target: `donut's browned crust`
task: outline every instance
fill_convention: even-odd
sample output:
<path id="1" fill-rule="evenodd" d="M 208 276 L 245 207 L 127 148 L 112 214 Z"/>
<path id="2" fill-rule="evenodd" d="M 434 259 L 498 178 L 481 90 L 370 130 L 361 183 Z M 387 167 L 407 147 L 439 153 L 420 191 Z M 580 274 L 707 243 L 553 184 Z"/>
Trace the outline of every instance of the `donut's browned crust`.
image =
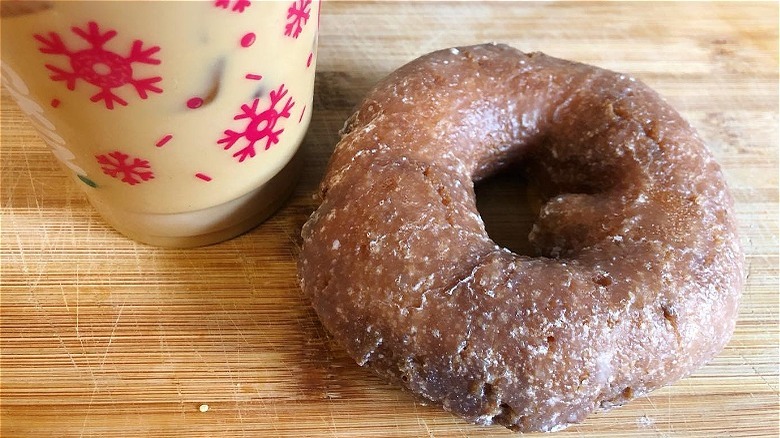
<path id="1" fill-rule="evenodd" d="M 720 352 L 733 332 L 743 278 L 743 257 L 738 241 L 731 199 L 718 166 L 690 125 L 652 90 L 629 76 L 536 53 L 526 54 L 498 44 L 437 51 L 407 64 L 376 85 L 346 125 L 321 185 L 322 203 L 304 227 L 299 269 L 301 284 L 326 328 L 357 362 L 474 423 L 499 423 L 518 431 L 555 430 L 584 419 L 594 409 L 611 407 L 685 376 Z M 496 245 L 488 236 L 475 206 L 474 182 L 520 160 L 549 191 L 529 239 L 538 247 L 539 257 L 519 256 Z"/>

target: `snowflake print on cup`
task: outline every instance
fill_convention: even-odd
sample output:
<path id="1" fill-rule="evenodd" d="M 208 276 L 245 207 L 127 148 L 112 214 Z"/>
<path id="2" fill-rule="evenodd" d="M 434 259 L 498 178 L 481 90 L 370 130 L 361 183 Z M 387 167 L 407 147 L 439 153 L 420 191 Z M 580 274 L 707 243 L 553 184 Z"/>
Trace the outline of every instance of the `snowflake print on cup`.
<path id="1" fill-rule="evenodd" d="M 163 79 L 158 76 L 136 80 L 133 75 L 133 63 L 158 65 L 161 61 L 152 56 L 161 49 L 157 46 L 143 49 L 143 42 L 139 40 L 134 41 L 126 57 L 103 47 L 118 34 L 115 30 L 108 30 L 102 33 L 97 23 L 93 21 L 87 24 L 85 30 L 74 26 L 71 31 L 91 45 L 88 49 L 72 50 L 67 47 L 58 33 L 50 32 L 47 37 L 39 34 L 33 36 L 41 43 L 40 52 L 47 54 L 68 56 L 71 72 L 51 64 L 44 64 L 53 74 L 49 77 L 55 81 L 64 81 L 69 90 L 75 90 L 78 81 L 82 80 L 99 88 L 100 92 L 90 97 L 93 102 L 103 101 L 107 109 L 114 109 L 114 103 L 126 106 L 127 102 L 113 91 L 129 84 L 134 88 L 140 98 L 146 99 L 149 92 L 162 93 L 162 89 L 155 84 Z"/>
<path id="2" fill-rule="evenodd" d="M 235 0 L 233 5 L 231 9 L 235 12 L 242 13 L 245 9 L 251 5 L 251 1 L 247 0 Z M 214 2 L 214 6 L 224 9 L 228 9 L 230 6 L 231 0 L 217 0 Z"/>
<path id="3" fill-rule="evenodd" d="M 308 21 L 310 17 L 310 11 L 312 0 L 297 0 L 292 3 L 288 9 L 287 19 L 288 21 L 285 27 L 285 31 L 284 35 L 297 39 L 303 29 L 303 27 Z"/>
<path id="4" fill-rule="evenodd" d="M 265 139 L 265 151 L 273 145 L 279 142 L 279 136 L 285 128 L 275 130 L 277 124 L 282 118 L 286 119 L 290 117 L 290 111 L 296 103 L 289 96 L 281 108 L 277 110 L 277 106 L 284 98 L 288 92 L 283 83 L 278 89 L 270 91 L 270 105 L 264 110 L 258 111 L 260 99 L 256 98 L 250 105 L 241 105 L 242 112 L 234 117 L 234 120 L 249 119 L 243 132 L 238 132 L 231 130 L 224 131 L 225 136 L 216 143 L 224 145 L 224 150 L 231 149 L 242 137 L 248 143 L 232 155 L 242 162 L 247 158 L 256 156 L 255 142 Z"/>
<path id="5" fill-rule="evenodd" d="M 131 185 L 150 180 L 154 178 L 153 172 L 150 169 L 149 161 L 138 158 L 133 158 L 129 161 L 130 156 L 119 151 L 115 151 L 110 153 L 96 156 L 97 161 L 101 166 L 104 173 L 115 178 L 121 178 L 122 181 Z"/>

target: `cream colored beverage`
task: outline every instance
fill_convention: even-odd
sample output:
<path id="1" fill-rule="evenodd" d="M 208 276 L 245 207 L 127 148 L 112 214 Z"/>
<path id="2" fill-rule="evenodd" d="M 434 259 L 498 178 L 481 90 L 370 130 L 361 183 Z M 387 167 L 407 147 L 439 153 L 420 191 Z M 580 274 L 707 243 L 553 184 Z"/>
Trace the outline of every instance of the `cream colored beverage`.
<path id="1" fill-rule="evenodd" d="M 247 0 L 218 0 L 214 1 L 106 1 L 2 2 L 2 82 L 54 153 L 107 222 L 132 239 L 155 245 L 185 247 L 214 243 L 242 233 L 268 217 L 282 204 L 296 183 L 296 153 L 311 119 L 320 2 L 316 0 L 265 1 Z"/>

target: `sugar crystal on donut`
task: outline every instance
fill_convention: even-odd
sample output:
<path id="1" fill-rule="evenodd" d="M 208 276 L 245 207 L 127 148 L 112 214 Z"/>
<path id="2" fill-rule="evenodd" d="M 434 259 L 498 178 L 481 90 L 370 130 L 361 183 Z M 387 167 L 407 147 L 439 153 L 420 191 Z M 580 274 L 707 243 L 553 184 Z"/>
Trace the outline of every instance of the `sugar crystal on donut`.
<path id="1" fill-rule="evenodd" d="M 612 408 L 689 375 L 720 352 L 733 334 L 744 274 L 732 200 L 719 167 L 694 129 L 654 91 L 635 78 L 587 65 L 493 44 L 441 50 L 416 59 L 383 79 L 369 92 L 346 123 L 320 186 L 321 203 L 305 225 L 298 268 L 300 283 L 324 326 L 357 363 L 474 424 L 501 424 L 515 431 L 553 431 L 584 420 L 593 411 Z M 537 252 L 534 256 L 518 255 L 490 240 L 476 206 L 475 183 L 510 166 L 520 166 L 541 189 L 542 204 L 529 237 Z"/>

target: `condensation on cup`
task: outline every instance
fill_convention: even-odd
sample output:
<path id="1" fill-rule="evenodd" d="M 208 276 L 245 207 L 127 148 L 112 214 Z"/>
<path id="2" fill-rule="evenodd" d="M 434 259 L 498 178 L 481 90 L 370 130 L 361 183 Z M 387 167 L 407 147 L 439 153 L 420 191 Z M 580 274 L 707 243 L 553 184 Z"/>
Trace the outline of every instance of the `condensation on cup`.
<path id="1" fill-rule="evenodd" d="M 187 247 L 205 245 L 229 239 L 261 223 L 284 203 L 297 182 L 300 164 L 296 154 L 311 118 L 320 6 L 319 0 L 260 1 L 256 0 L 219 0 L 211 1 L 2 1 L 2 83 L 65 169 L 108 223 L 131 239 L 158 246 Z"/>

